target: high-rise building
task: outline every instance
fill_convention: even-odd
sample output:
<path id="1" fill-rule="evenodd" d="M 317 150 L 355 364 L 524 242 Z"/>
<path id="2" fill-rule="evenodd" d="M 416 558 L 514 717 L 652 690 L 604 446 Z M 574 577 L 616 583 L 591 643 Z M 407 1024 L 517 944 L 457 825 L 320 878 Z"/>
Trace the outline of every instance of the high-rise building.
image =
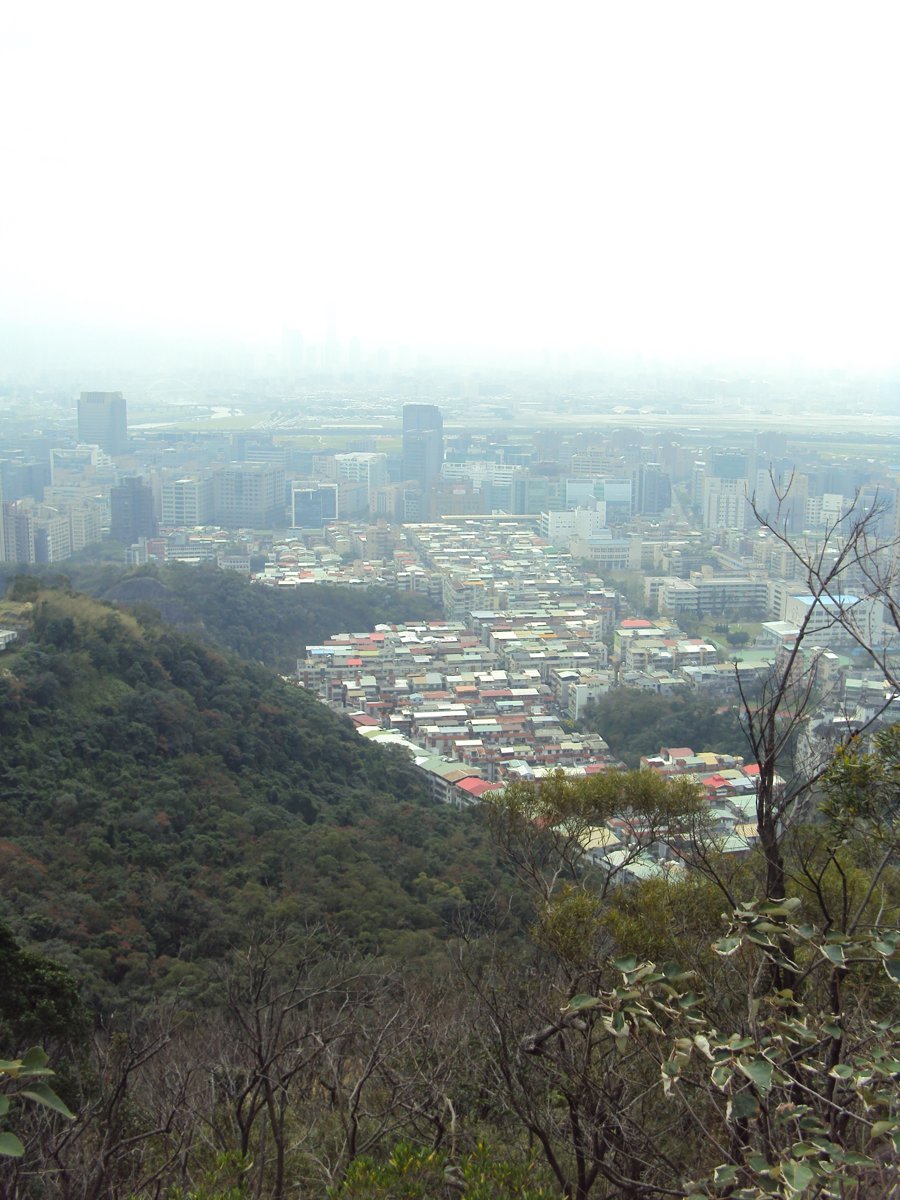
<path id="1" fill-rule="evenodd" d="M 161 522 L 164 526 L 177 527 L 195 527 L 210 524 L 213 517 L 213 486 L 212 475 L 208 475 L 190 476 L 163 482 L 161 496 Z"/>
<path id="2" fill-rule="evenodd" d="M 694 509 L 702 511 L 703 507 L 704 483 L 708 473 L 707 463 L 702 460 L 698 460 L 693 463 L 691 475 L 691 504 Z"/>
<path id="3" fill-rule="evenodd" d="M 125 397 L 119 392 L 81 392 L 78 402 L 78 438 L 81 443 L 100 446 L 108 455 L 123 454 L 127 446 L 127 414 Z"/>
<path id="4" fill-rule="evenodd" d="M 52 448 L 49 454 L 50 482 L 51 486 L 90 482 L 91 484 L 106 483 L 112 487 L 117 481 L 118 475 L 112 458 L 95 445 L 82 445 L 74 448 Z"/>
<path id="5" fill-rule="evenodd" d="M 299 529 L 321 529 L 328 523 L 338 518 L 338 485 L 333 483 L 294 483 L 292 487 L 292 526 Z"/>
<path id="6" fill-rule="evenodd" d="M 805 474 L 794 471 L 792 466 L 782 467 L 771 466 L 765 469 L 758 469 L 748 483 L 747 490 L 748 496 L 760 517 L 770 520 L 778 527 L 782 527 L 790 534 L 800 534 L 806 527 L 806 512 L 809 495 L 809 479 Z"/>
<path id="7" fill-rule="evenodd" d="M 101 504 L 86 500 L 74 505 L 70 506 L 68 514 L 70 526 L 72 552 L 76 553 L 87 546 L 100 542 L 103 535 L 103 508 Z"/>
<path id="8" fill-rule="evenodd" d="M 285 471 L 283 467 L 265 463 L 233 463 L 215 469 L 213 473 L 213 487 L 215 519 L 221 525 L 264 529 L 283 524 L 285 511 Z"/>
<path id="9" fill-rule="evenodd" d="M 633 482 L 631 478 L 621 477 L 606 477 L 597 481 L 595 491 L 598 503 L 602 501 L 605 505 L 607 525 L 617 525 L 626 524 L 632 516 L 633 488 Z"/>
<path id="10" fill-rule="evenodd" d="M 30 499 L 5 503 L 4 508 L 5 561 L 26 564 L 52 563 L 62 561 L 70 557 L 72 552 L 71 531 L 69 518 L 51 507 L 35 504 Z"/>
<path id="11" fill-rule="evenodd" d="M 669 475 L 662 471 L 660 463 L 642 463 L 639 473 L 638 511 L 643 515 L 658 515 L 671 506 L 671 483 Z"/>
<path id="12" fill-rule="evenodd" d="M 137 542 L 139 538 L 154 538 L 157 532 L 152 488 L 139 476 L 130 476 L 122 479 L 120 483 L 110 490 L 111 536 L 113 540 L 127 547 Z"/>
<path id="13" fill-rule="evenodd" d="M 428 494 L 440 476 L 444 453 L 442 414 L 437 406 L 425 404 L 408 404 L 403 407 L 402 473 L 404 481 L 415 481 L 424 493 Z"/>
<path id="14" fill-rule="evenodd" d="M 747 528 L 749 516 L 746 481 L 739 479 L 725 479 L 713 476 L 705 478 L 703 486 L 703 520 L 704 528 L 713 531 L 722 529 L 729 530 L 743 530 Z"/>
<path id="15" fill-rule="evenodd" d="M 387 455 L 379 452 L 352 452 L 334 454 L 334 463 L 337 479 L 365 483 L 370 499 L 373 492 L 387 484 L 388 478 Z"/>
<path id="16" fill-rule="evenodd" d="M 23 502 L 13 501 L 4 503 L 4 544 L 5 558 L 7 562 L 29 564 L 36 562 L 35 545 L 34 514 Z"/>
<path id="17" fill-rule="evenodd" d="M 26 460 L 20 457 L 12 457 L 0 461 L 0 481 L 6 501 L 13 501 L 29 497 L 39 501 L 43 498 L 44 490 L 50 481 L 50 468 L 49 461 Z"/>

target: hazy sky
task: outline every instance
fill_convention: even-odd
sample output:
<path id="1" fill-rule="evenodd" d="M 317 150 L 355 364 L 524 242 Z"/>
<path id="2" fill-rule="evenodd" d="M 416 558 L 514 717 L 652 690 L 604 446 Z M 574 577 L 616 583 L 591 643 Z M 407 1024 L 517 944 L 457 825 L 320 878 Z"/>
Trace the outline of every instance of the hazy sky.
<path id="1" fill-rule="evenodd" d="M 284 322 L 320 338 L 332 310 L 340 337 L 517 348 L 591 346 L 614 351 L 758 355 L 874 366 L 900 361 L 900 191 L 898 157 L 900 7 L 886 4 L 741 0 L 589 3 L 294 0 L 286 3 L 29 1 L 0 9 L 0 143 L 5 174 L 0 199 L 0 319 L 30 322 L 45 319 L 277 338 Z"/>

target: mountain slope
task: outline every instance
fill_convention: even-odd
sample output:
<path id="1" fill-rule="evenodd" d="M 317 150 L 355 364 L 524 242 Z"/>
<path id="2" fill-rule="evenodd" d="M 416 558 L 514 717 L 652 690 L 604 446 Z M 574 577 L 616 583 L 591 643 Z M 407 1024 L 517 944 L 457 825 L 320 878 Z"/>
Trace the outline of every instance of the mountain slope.
<path id="1" fill-rule="evenodd" d="M 336 632 L 369 629 L 379 623 L 405 621 L 438 616 L 432 604 L 424 597 L 373 586 L 357 589 L 323 584 L 286 588 L 257 585 L 243 575 L 209 566 L 193 566 L 175 563 L 160 567 L 146 567 L 124 575 L 101 593 L 103 599 L 120 604 L 149 604 L 161 612 L 166 621 L 180 628 L 200 630 L 213 642 L 249 660 L 257 661 L 291 674 L 305 645 L 319 643 Z"/>
<path id="2" fill-rule="evenodd" d="M 446 916 L 485 892 L 494 867 L 475 816 L 429 806 L 409 760 L 365 744 L 350 727 L 301 690 L 149 620 L 65 590 L 38 593 L 30 609 L 31 640 L 3 656 L 0 678 L 0 914 L 22 935 L 74 969 L 100 1001 L 111 999 L 114 989 L 140 994 L 204 974 L 204 967 L 259 923 L 324 921 L 352 937 L 363 949 L 424 954 L 444 932 Z"/>

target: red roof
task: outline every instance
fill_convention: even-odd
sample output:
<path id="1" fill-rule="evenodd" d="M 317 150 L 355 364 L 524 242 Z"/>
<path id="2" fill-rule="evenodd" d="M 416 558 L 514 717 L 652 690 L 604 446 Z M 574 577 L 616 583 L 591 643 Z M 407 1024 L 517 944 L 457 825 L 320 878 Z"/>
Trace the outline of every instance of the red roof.
<path id="1" fill-rule="evenodd" d="M 628 629 L 639 628 L 652 628 L 654 623 L 646 619 L 634 618 L 628 618 L 621 621 L 619 627 Z"/>
<path id="2" fill-rule="evenodd" d="M 756 776 L 760 774 L 760 769 L 759 765 L 755 763 L 747 764 L 743 767 L 743 774 L 750 776 Z"/>
<path id="3" fill-rule="evenodd" d="M 471 775 L 456 783 L 457 787 L 474 796 L 479 797 L 483 795 L 487 791 L 496 789 L 498 785 L 492 784 L 485 780 Z"/>
<path id="4" fill-rule="evenodd" d="M 352 715 L 351 719 L 356 726 L 380 726 L 381 722 L 377 719 L 367 714 L 358 713 Z"/>
<path id="5" fill-rule="evenodd" d="M 704 787 L 709 788 L 718 789 L 722 787 L 731 787 L 730 781 L 717 774 L 703 778 L 702 783 Z"/>

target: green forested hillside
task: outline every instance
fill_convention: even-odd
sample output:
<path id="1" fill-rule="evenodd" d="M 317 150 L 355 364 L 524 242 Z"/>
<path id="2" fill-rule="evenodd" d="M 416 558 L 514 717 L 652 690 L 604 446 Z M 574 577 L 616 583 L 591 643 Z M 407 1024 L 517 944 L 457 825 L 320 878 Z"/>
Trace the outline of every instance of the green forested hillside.
<path id="1" fill-rule="evenodd" d="M 60 568 L 29 568 L 29 576 L 17 574 L 18 569 L 0 564 L 0 587 L 8 584 L 11 593 L 25 598 L 38 586 L 70 586 L 92 596 L 125 607 L 154 610 L 170 626 L 231 651 L 245 659 L 259 662 L 285 673 L 292 673 L 305 645 L 319 643 L 337 632 L 370 630 L 377 624 L 437 618 L 441 614 L 426 597 L 375 586 L 354 588 L 323 584 L 286 588 L 261 586 L 236 572 L 178 563 L 127 568 L 114 564 L 79 565 L 67 562 Z"/>
<path id="2" fill-rule="evenodd" d="M 715 703 L 705 696 L 687 695 L 663 695 L 623 686 L 588 703 L 580 723 L 581 728 L 601 733 L 614 755 L 631 767 L 637 767 L 642 755 L 656 752 L 664 746 L 690 746 L 697 750 L 708 750 L 749 757 L 750 746 L 736 707 L 715 708 Z"/>
<path id="3" fill-rule="evenodd" d="M 101 1004 L 117 992 L 135 997 L 202 974 L 196 967 L 242 941 L 249 927 L 280 919 L 306 923 L 324 920 L 362 948 L 401 955 L 426 953 L 453 912 L 482 893 L 491 863 L 474 820 L 427 804 L 409 761 L 367 745 L 344 723 L 298 688 L 139 616 L 57 588 L 39 593 L 18 611 L 30 624 L 30 637 L 0 659 L 0 912 L 19 934 L 70 966 Z"/>
<path id="4" fill-rule="evenodd" d="M 320 643 L 335 632 L 371 630 L 376 624 L 435 618 L 441 615 L 425 597 L 373 587 L 355 589 L 331 585 L 314 585 L 286 588 L 257 585 L 244 576 L 212 567 L 187 567 L 174 564 L 151 570 L 151 578 L 156 578 L 182 606 L 200 620 L 211 639 L 246 659 L 255 660 L 291 673 L 306 644 Z M 107 598 L 121 600 L 133 583 L 128 579 L 107 594 Z"/>

